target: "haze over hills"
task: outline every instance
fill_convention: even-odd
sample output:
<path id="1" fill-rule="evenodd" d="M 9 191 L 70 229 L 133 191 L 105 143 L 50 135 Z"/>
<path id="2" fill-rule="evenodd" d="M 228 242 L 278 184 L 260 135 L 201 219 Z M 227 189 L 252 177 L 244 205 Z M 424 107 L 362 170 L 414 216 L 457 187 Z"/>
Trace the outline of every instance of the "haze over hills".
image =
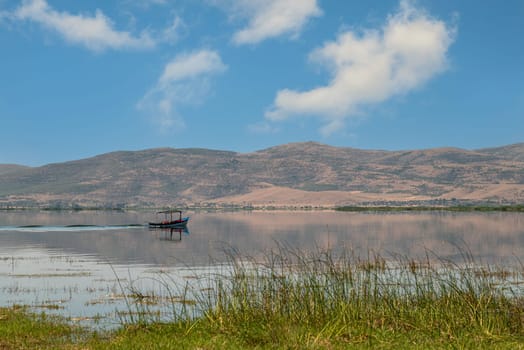
<path id="1" fill-rule="evenodd" d="M 0 165 L 0 207 L 15 206 L 38 207 L 133 207 L 197 205 L 304 206 L 330 206 L 364 204 L 438 203 L 459 201 L 513 203 L 524 203 L 524 143 L 472 151 L 454 148 L 400 151 L 365 150 L 335 147 L 311 142 L 282 145 L 251 153 L 246 153 L 201 149 L 174 149 L 168 148 L 113 152 L 85 159 L 31 168 L 11 165 Z"/>

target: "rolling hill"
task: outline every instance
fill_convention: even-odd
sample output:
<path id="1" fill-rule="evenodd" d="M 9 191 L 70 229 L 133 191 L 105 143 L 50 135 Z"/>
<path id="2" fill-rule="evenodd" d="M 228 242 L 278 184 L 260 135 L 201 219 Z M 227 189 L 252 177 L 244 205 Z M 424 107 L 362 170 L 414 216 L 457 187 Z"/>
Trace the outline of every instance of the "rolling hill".
<path id="1" fill-rule="evenodd" d="M 524 203 L 524 143 L 488 149 L 470 150 L 452 148 L 400 151 L 366 150 L 336 147 L 310 142 L 281 145 L 251 153 L 247 153 L 202 149 L 174 149 L 168 148 L 113 152 L 85 159 L 36 167 L 0 165 L 0 207 L 14 206 L 37 207 L 138 207 L 188 205 L 312 206 L 322 206 L 393 203 L 397 204 L 457 201 L 516 203 Z"/>

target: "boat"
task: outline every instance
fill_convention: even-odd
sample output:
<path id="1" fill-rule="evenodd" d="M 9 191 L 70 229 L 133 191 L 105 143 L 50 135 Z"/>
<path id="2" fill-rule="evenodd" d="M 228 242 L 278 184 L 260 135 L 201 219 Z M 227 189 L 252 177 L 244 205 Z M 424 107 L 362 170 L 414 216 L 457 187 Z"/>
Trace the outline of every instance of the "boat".
<path id="1" fill-rule="evenodd" d="M 149 228 L 182 228 L 186 226 L 189 221 L 190 217 L 182 217 L 182 211 L 178 210 L 168 210 L 164 211 L 157 212 L 157 214 L 162 214 L 166 217 L 163 221 L 157 222 L 148 222 Z M 174 218 L 174 214 L 178 214 L 178 218 Z"/>

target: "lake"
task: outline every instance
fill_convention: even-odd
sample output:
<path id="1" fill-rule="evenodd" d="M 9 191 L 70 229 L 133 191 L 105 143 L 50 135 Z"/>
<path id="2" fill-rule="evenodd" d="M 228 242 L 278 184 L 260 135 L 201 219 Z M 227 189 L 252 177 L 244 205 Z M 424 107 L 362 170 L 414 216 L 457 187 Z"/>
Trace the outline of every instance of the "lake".
<path id="1" fill-rule="evenodd" d="M 349 250 L 363 258 L 378 253 L 387 260 L 398 254 L 410 258 L 423 258 L 427 256 L 461 264 L 465 262 L 464 255 L 470 255 L 476 263 L 518 268 L 524 259 L 524 214 L 495 212 L 483 213 L 466 213 L 436 212 L 353 213 L 328 211 L 190 212 L 191 220 L 186 231 L 149 230 L 146 226 L 137 226 L 157 219 L 154 212 L 140 211 L 133 212 L 93 211 L 2 211 L 0 215 L 0 305 L 25 304 L 35 309 L 63 315 L 75 322 L 107 328 L 133 317 L 130 295 L 144 297 L 154 294 L 157 300 L 168 302 L 150 302 L 150 311 L 158 312 L 159 319 L 168 318 L 174 300 L 185 292 L 177 288 L 207 288 L 201 278 L 224 266 L 231 251 L 253 259 L 262 258 L 270 251 L 283 246 L 305 252 L 323 250 Z"/>

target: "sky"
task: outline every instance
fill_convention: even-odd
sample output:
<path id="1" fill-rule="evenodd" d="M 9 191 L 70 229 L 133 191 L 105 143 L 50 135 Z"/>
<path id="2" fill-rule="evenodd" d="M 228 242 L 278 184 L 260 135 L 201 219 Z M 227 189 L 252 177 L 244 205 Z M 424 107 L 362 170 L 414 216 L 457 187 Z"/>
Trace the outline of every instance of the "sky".
<path id="1" fill-rule="evenodd" d="M 317 0 L 101 0 L 95 1 L 43 0 L 0 0 L 0 162 L 35 166 L 84 158 L 119 150 L 137 150 L 162 147 L 228 150 L 245 153 L 292 142 L 314 141 L 330 145 L 366 149 L 403 150 L 448 147 L 476 149 L 524 142 L 524 0 L 383 0 L 361 1 Z"/>

